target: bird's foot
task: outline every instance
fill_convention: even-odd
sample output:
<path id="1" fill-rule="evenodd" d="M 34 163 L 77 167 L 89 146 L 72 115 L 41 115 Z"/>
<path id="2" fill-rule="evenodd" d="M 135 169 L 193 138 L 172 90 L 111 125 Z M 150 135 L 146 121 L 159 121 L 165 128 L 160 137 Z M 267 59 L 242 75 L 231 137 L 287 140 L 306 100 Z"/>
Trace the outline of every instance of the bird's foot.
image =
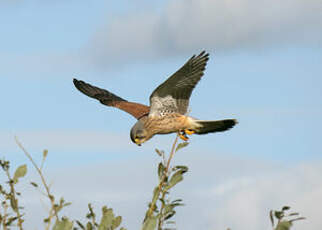
<path id="1" fill-rule="evenodd" d="M 180 130 L 178 134 L 181 139 L 185 141 L 188 141 L 189 140 L 188 136 L 187 136 L 185 131 L 184 130 Z"/>
<path id="2" fill-rule="evenodd" d="M 194 130 L 186 129 L 184 130 L 185 134 L 190 135 L 194 134 L 196 132 Z"/>
<path id="3" fill-rule="evenodd" d="M 187 141 L 189 140 L 189 137 L 186 135 L 191 135 L 195 133 L 195 132 L 194 130 L 186 129 L 184 130 L 180 130 L 179 132 L 179 136 L 182 140 Z"/>

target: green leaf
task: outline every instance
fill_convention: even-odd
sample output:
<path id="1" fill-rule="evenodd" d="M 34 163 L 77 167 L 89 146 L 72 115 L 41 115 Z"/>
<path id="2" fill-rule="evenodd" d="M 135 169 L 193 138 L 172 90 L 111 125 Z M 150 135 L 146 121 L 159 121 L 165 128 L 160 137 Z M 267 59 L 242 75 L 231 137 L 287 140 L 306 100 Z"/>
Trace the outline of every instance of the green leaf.
<path id="1" fill-rule="evenodd" d="M 283 208 L 282 206 L 282 211 L 285 211 L 290 209 L 290 207 L 288 206 L 284 206 Z"/>
<path id="2" fill-rule="evenodd" d="M 164 218 L 164 220 L 167 220 L 174 216 L 176 212 L 174 211 L 170 211 L 172 212 L 167 213 Z"/>
<path id="3" fill-rule="evenodd" d="M 293 224 L 289 221 L 282 221 L 279 223 L 278 224 L 275 230 L 290 230 L 290 229 L 292 225 Z"/>
<path id="4" fill-rule="evenodd" d="M 77 219 L 76 222 L 78 225 L 82 230 L 86 230 L 85 226 L 79 221 Z"/>
<path id="5" fill-rule="evenodd" d="M 160 151 L 159 149 L 155 149 L 155 152 L 160 156 L 162 156 L 164 153 L 164 151 Z"/>
<path id="6" fill-rule="evenodd" d="M 177 222 L 173 221 L 169 220 L 171 221 L 167 221 L 166 224 L 175 224 Z M 227 230 L 229 230 L 228 228 Z"/>
<path id="7" fill-rule="evenodd" d="M 31 185 L 35 187 L 38 187 L 38 184 L 34 182 L 30 182 Z"/>
<path id="8" fill-rule="evenodd" d="M 157 217 L 155 216 L 150 216 L 152 217 L 148 217 L 144 222 L 143 225 L 142 230 L 155 230 L 157 222 Z"/>
<path id="9" fill-rule="evenodd" d="M 184 170 L 186 169 L 180 169 L 180 170 L 173 174 L 173 175 L 170 179 L 168 184 L 165 189 L 168 190 L 174 186 L 178 183 L 183 180 L 183 174 L 188 171 Z"/>
<path id="10" fill-rule="evenodd" d="M 165 168 L 162 162 L 160 162 L 158 166 L 158 172 L 159 180 L 162 180 L 164 173 Z"/>
<path id="11" fill-rule="evenodd" d="M 284 215 L 284 212 L 280 211 L 275 211 L 274 214 L 277 219 L 281 219 Z"/>
<path id="12" fill-rule="evenodd" d="M 185 172 L 189 171 L 188 170 L 188 167 L 187 166 L 179 165 L 180 166 L 176 166 L 172 169 L 175 171 L 178 171 L 176 170 L 180 169 Z"/>
<path id="13" fill-rule="evenodd" d="M 183 201 L 182 199 L 178 199 L 174 200 L 171 202 L 172 204 L 177 203 L 179 203 Z"/>
<path id="14" fill-rule="evenodd" d="M 27 172 L 27 167 L 26 165 L 23 165 L 19 166 L 16 170 L 14 174 L 13 180 L 15 184 L 18 182 L 18 179 L 25 176 Z"/>
<path id="15" fill-rule="evenodd" d="M 16 212 L 18 211 L 18 203 L 17 199 L 16 199 L 12 196 L 10 196 L 10 204 L 12 209 Z"/>
<path id="16" fill-rule="evenodd" d="M 288 216 L 295 216 L 300 214 L 298 213 L 292 213 L 288 214 Z"/>
<path id="17" fill-rule="evenodd" d="M 272 226 L 274 227 L 274 223 L 273 210 L 271 210 L 270 213 L 269 213 Z"/>
<path id="18" fill-rule="evenodd" d="M 55 226 L 54 224 L 53 230 L 72 230 L 73 224 L 73 222 L 68 220 L 68 218 L 62 218 L 62 220 L 58 221 L 56 221 Z"/>
<path id="19" fill-rule="evenodd" d="M 73 203 L 69 202 L 67 202 L 63 204 L 63 207 L 69 206 Z"/>
<path id="20" fill-rule="evenodd" d="M 185 147 L 190 143 L 188 142 L 183 142 L 179 144 L 178 144 L 175 151 L 176 152 L 181 149 Z"/>
<path id="21" fill-rule="evenodd" d="M 43 151 L 43 159 L 45 159 L 46 158 L 48 154 L 48 150 L 46 149 L 44 150 Z"/>
<path id="22" fill-rule="evenodd" d="M 102 209 L 102 215 L 103 215 L 101 219 L 100 226 L 99 224 L 98 230 L 103 230 L 110 229 L 112 226 L 113 221 L 114 217 L 113 210 L 110 208 L 109 210 L 105 205 Z"/>
<path id="23" fill-rule="evenodd" d="M 183 180 L 183 175 L 182 177 L 181 171 L 178 171 L 178 172 L 174 174 L 171 178 L 167 187 L 166 186 L 166 190 L 168 190 L 174 186 L 178 183 Z"/>
<path id="24" fill-rule="evenodd" d="M 172 206 L 168 204 L 169 205 L 165 205 L 164 208 L 164 213 L 166 214 L 173 211 L 173 206 Z"/>
<path id="25" fill-rule="evenodd" d="M 182 203 L 171 203 L 170 205 L 174 208 L 178 206 L 184 206 L 184 204 Z"/>
<path id="26" fill-rule="evenodd" d="M 152 204 L 155 204 L 158 199 L 160 194 L 160 189 L 158 185 L 157 188 L 156 186 L 153 192 Z"/>
<path id="27" fill-rule="evenodd" d="M 94 228 L 91 222 L 88 222 L 86 226 L 86 230 L 93 230 Z"/>
<path id="28" fill-rule="evenodd" d="M 86 218 L 91 219 L 91 218 L 95 218 L 96 216 L 93 210 L 91 203 L 89 203 L 88 206 L 89 212 L 86 216 Z"/>
<path id="29" fill-rule="evenodd" d="M 112 223 L 112 229 L 115 229 L 120 226 L 120 225 L 122 221 L 122 217 L 121 216 L 117 216 L 116 219 L 115 217 Z"/>
<path id="30" fill-rule="evenodd" d="M 18 219 L 17 215 L 16 217 L 10 217 L 7 221 L 5 225 L 8 226 L 10 226 L 14 221 Z M 0 218 L 0 220 L 1 220 L 1 219 Z"/>
<path id="31" fill-rule="evenodd" d="M 294 219 L 289 220 L 289 222 L 293 223 L 295 221 L 307 219 L 304 217 L 299 217 Z"/>
<path id="32" fill-rule="evenodd" d="M 45 222 L 43 223 L 48 223 L 49 222 L 49 218 L 45 218 L 43 221 Z"/>

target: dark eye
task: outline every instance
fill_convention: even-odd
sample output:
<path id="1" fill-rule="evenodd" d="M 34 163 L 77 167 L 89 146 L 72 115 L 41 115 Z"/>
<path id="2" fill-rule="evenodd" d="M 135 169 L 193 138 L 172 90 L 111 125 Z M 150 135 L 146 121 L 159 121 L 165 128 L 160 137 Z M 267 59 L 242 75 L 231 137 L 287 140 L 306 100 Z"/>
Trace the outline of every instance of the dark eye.
<path id="1" fill-rule="evenodd" d="M 139 130 L 138 130 L 136 134 L 136 138 L 137 138 L 141 139 L 145 137 L 143 131 Z"/>
<path id="2" fill-rule="evenodd" d="M 137 138 L 141 139 L 145 137 L 143 134 L 144 133 L 137 133 L 136 138 Z"/>

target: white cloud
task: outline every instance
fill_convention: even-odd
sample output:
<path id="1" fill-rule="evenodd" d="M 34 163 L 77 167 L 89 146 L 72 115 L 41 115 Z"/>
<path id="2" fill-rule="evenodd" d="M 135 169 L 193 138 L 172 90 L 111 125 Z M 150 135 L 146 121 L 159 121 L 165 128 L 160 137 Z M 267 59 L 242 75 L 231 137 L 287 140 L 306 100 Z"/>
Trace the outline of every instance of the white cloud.
<path id="1" fill-rule="evenodd" d="M 253 180 L 248 183 L 243 183 L 245 178 L 240 178 L 240 180 L 228 181 L 222 185 L 216 185 L 207 195 L 221 204 L 209 212 L 209 216 L 212 220 L 212 225 L 213 229 L 223 229 L 229 225 L 232 229 L 270 229 L 270 223 L 268 219 L 268 213 L 270 209 L 279 209 L 285 205 L 291 206 L 293 211 L 297 211 L 307 218 L 307 220 L 295 224 L 294 229 L 308 229 L 317 230 L 322 228 L 322 220 L 318 217 L 320 208 L 317 204 L 322 202 L 321 194 L 322 190 L 322 183 L 320 179 L 322 172 L 320 165 L 316 163 L 312 163 L 278 170 L 270 173 L 264 176 L 260 174 L 252 177 Z M 223 187 L 228 184 L 235 189 L 227 189 L 224 194 L 217 194 L 218 187 Z"/>
<path id="2" fill-rule="evenodd" d="M 151 9 L 129 15 L 115 18 L 104 27 L 100 29 L 91 41 L 90 52 L 96 63 L 100 60 L 106 65 L 107 58 L 112 62 L 123 62 L 130 58 L 147 58 L 172 53 L 177 54 L 197 52 L 202 49 L 213 50 L 236 50 L 244 48 L 252 49 L 258 47 L 265 47 L 274 45 L 281 46 L 288 44 L 302 43 L 306 46 L 321 44 L 322 40 L 321 30 L 322 26 L 322 5 L 320 0 L 310 0 L 306 1 L 298 0 L 275 1 L 267 0 L 240 0 L 236 1 L 226 0 L 192 0 L 186 1 L 181 0 L 177 1 L 169 1 L 164 11 L 155 12 Z"/>
<path id="3" fill-rule="evenodd" d="M 159 8 L 149 6 L 143 7 L 139 12 L 136 7 L 134 12 L 128 11 L 124 14 L 115 14 L 111 17 L 107 17 L 106 22 L 101 22 L 104 26 L 99 27 L 93 35 L 84 35 L 92 38 L 84 46 L 72 51 L 58 53 L 29 53 L 21 56 L 13 55 L 0 55 L 0 60 L 5 63 L 1 73 L 7 77 L 20 76 L 15 72 L 23 69 L 28 72 L 33 71 L 35 76 L 42 77 L 50 73 L 58 71 L 68 75 L 78 72 L 91 72 L 99 67 L 103 69 L 120 69 L 120 65 L 124 64 L 140 62 L 167 56 L 189 56 L 204 49 L 210 52 L 219 51 L 229 52 L 271 47 L 281 47 L 287 45 L 295 46 L 300 45 L 306 47 L 321 47 L 322 41 L 322 5 L 320 0 L 287 0 L 283 1 L 273 0 L 239 0 L 235 1 L 229 0 L 179 0 L 166 2 L 164 6 Z M 21 68 L 15 69 L 10 67 L 17 62 Z"/>

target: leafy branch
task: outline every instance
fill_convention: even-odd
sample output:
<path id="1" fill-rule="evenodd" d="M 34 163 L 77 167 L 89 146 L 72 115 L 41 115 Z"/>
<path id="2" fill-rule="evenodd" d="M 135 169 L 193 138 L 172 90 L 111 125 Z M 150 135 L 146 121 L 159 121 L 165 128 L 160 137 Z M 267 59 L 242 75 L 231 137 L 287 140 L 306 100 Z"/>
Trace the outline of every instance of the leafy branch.
<path id="1" fill-rule="evenodd" d="M 8 227 L 12 225 L 16 221 L 17 221 L 17 225 L 20 230 L 24 229 L 22 225 L 24 221 L 22 218 L 23 215 L 22 215 L 19 210 L 23 208 L 19 206 L 18 196 L 21 194 L 20 193 L 16 191 L 15 186 L 18 182 L 19 178 L 20 178 L 24 177 L 27 171 L 27 169 L 26 165 L 23 165 L 17 168 L 14 174 L 14 175 L 13 179 L 10 174 L 10 166 L 9 161 L 1 160 L 0 161 L 0 165 L 2 169 L 5 173 L 8 179 L 8 182 L 10 190 L 6 191 L 4 187 L 0 185 L 0 193 L 5 199 L 1 203 L 2 209 L 3 207 L 3 211 L 2 215 L 0 212 L 0 223 L 2 223 L 2 226 L 4 230 L 8 229 Z M 12 216 L 11 217 L 8 211 L 9 211 L 9 207 L 13 210 L 16 215 Z M 7 204 L 10 203 L 10 206 Z"/>
<path id="2" fill-rule="evenodd" d="M 91 204 L 88 204 L 89 212 L 86 216 L 88 220 L 87 224 L 86 225 L 81 223 L 80 221 L 76 220 L 77 225 L 83 230 L 95 230 L 93 229 L 102 230 L 115 230 L 120 226 L 122 221 L 122 217 L 120 216 L 115 216 L 112 208 L 107 208 L 107 206 L 103 206 L 102 211 L 102 216 L 100 222 L 96 222 L 96 215 Z M 126 229 L 122 227 L 118 230 L 126 230 Z"/>
<path id="3" fill-rule="evenodd" d="M 42 194 L 46 195 L 50 201 L 51 207 L 49 211 L 49 215 L 44 221 L 46 224 L 45 230 L 49 230 L 51 226 L 52 220 L 54 217 L 56 220 L 52 230 L 72 230 L 73 228 L 74 222 L 70 220 L 66 217 L 59 218 L 59 212 L 65 207 L 70 205 L 70 202 L 65 202 L 64 198 L 60 198 L 58 203 L 55 203 L 55 196 L 51 193 L 50 188 L 47 183 L 43 171 L 43 167 L 48 153 L 47 149 L 43 151 L 43 156 L 40 167 L 37 165 L 32 157 L 29 153 L 23 146 L 15 136 L 15 140 L 17 144 L 31 162 L 35 168 L 41 179 L 42 184 L 46 190 Z M 90 203 L 88 206 L 89 212 L 85 217 L 90 220 L 84 226 L 80 221 L 76 220 L 77 225 L 83 230 L 116 230 L 121 224 L 122 220 L 122 216 L 115 216 L 112 209 L 106 207 L 108 206 L 103 206 L 102 211 L 102 215 L 99 224 L 96 220 L 96 215 Z M 26 174 L 27 170 L 26 164 L 17 169 L 14 177 L 11 181 L 15 182 L 18 181 L 18 178 L 22 177 Z M 31 182 L 31 185 L 37 188 L 40 187 L 35 182 Z M 17 217 L 15 218 L 20 218 L 19 209 L 17 209 Z M 9 162 L 3 165 L 5 169 L 10 168 L 5 166 L 9 164 Z M 123 226 L 120 230 L 127 230 Z M 18 206 L 16 198 L 16 206 Z M 0 217 L 0 224 L 1 222 L 1 215 Z M 78 229 L 75 226 L 74 229 Z M 8 230 L 5 227 L 4 230 Z"/>
<path id="4" fill-rule="evenodd" d="M 289 230 L 295 221 L 302 220 L 306 218 L 304 217 L 298 217 L 299 213 L 295 212 L 290 213 L 286 213 L 290 208 L 289 206 L 285 206 L 279 211 L 271 210 L 270 213 L 270 218 L 273 229 L 274 230 Z M 278 219 L 277 220 L 276 226 L 275 223 L 274 219 Z"/>
<path id="5" fill-rule="evenodd" d="M 176 207 L 183 206 L 182 199 L 169 199 L 170 191 L 180 182 L 184 179 L 183 176 L 188 170 L 188 166 L 171 166 L 171 162 L 176 152 L 182 148 L 187 146 L 188 142 L 178 143 L 178 137 L 177 135 L 167 159 L 165 152 L 157 149 L 155 150 L 161 159 L 157 169 L 158 179 L 158 183 L 153 192 L 152 199 L 148 206 L 142 226 L 142 230 L 169 230 L 174 229 L 167 226 L 176 222 L 169 220 L 176 215 Z M 62 198 L 56 201 L 44 176 L 43 169 L 46 158 L 48 154 L 48 150 L 44 150 L 42 160 L 40 166 L 37 165 L 32 157 L 26 150 L 16 137 L 15 139 L 17 144 L 32 163 L 40 177 L 44 191 L 39 191 L 49 199 L 51 206 L 48 217 L 44 220 L 46 230 L 74 230 L 78 229 L 87 230 L 127 230 L 121 226 L 122 217 L 114 214 L 113 209 L 103 205 L 101 212 L 101 217 L 98 218 L 91 204 L 88 205 L 87 221 L 83 223 L 77 220 L 71 221 L 66 217 L 59 217 L 60 210 L 72 203 L 67 202 Z M 19 166 L 12 177 L 10 173 L 10 166 L 9 161 L 0 160 L 0 166 L 8 178 L 7 185 L 0 185 L 0 197 L 4 199 L 0 202 L 0 229 L 9 230 L 11 226 L 17 226 L 19 230 L 23 230 L 24 214 L 20 211 L 24 208 L 19 205 L 18 199 L 22 194 L 16 190 L 16 184 L 27 174 L 27 166 L 23 165 Z M 273 230 L 290 230 L 294 222 L 305 219 L 304 217 L 299 217 L 299 213 L 294 212 L 288 213 L 290 207 L 284 206 L 280 211 L 270 211 L 270 219 L 272 223 Z M 31 181 L 31 185 L 39 189 L 39 185 Z M 55 223 L 52 222 L 55 218 Z"/>
<path id="6" fill-rule="evenodd" d="M 170 164 L 173 157 L 176 152 L 180 149 L 188 145 L 188 142 L 185 142 L 178 144 L 178 135 L 177 135 L 171 149 L 168 159 L 166 159 L 164 151 L 156 150 L 158 154 L 162 159 L 158 166 L 158 171 L 159 183 L 154 189 L 152 199 L 150 203 L 143 222 L 142 230 L 152 230 L 156 228 L 156 227 L 161 230 L 165 224 L 165 222 L 175 215 L 176 211 L 174 209 L 178 206 L 182 206 L 182 200 L 178 199 L 171 201 L 167 199 L 170 189 L 183 180 L 183 174 L 188 171 L 188 166 L 177 166 L 170 168 Z M 158 211 L 158 200 L 160 208 Z M 174 223 L 172 222 L 166 222 L 169 223 Z"/>

